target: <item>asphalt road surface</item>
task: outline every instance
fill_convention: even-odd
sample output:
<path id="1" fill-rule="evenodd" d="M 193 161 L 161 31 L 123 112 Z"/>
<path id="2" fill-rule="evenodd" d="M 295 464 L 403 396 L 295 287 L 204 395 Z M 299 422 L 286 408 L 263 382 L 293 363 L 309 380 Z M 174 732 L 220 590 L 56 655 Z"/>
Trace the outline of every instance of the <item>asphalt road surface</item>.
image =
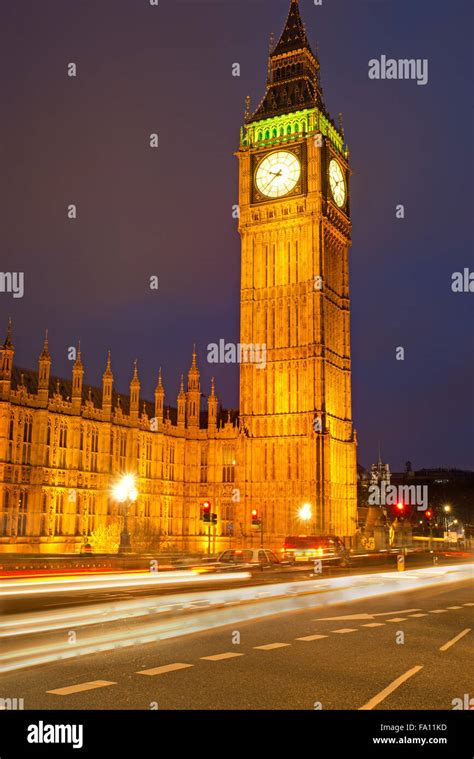
<path id="1" fill-rule="evenodd" d="M 398 593 L 356 602 L 343 603 L 326 608 L 287 613 L 172 639 L 21 670 L 0 678 L 0 698 L 24 698 L 24 709 L 254 709 L 388 709 L 451 710 L 454 700 L 474 695 L 474 598 L 472 583 L 462 583 Z"/>

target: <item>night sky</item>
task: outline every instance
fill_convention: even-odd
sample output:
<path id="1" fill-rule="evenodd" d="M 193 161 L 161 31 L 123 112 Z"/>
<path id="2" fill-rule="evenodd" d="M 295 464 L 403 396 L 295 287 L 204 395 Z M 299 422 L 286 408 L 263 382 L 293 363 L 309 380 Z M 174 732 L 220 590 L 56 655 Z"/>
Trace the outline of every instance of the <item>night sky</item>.
<path id="1" fill-rule="evenodd" d="M 67 349 L 81 338 L 86 384 L 100 384 L 108 347 L 118 391 L 127 393 L 134 357 L 138 358 L 143 397 L 152 398 L 158 367 L 162 365 L 167 402 L 174 404 L 181 373 L 189 370 L 193 341 L 197 346 L 205 394 L 213 373 L 224 406 L 238 406 L 238 366 L 205 364 L 206 345 L 221 338 L 238 343 L 240 242 L 231 210 L 237 199 L 237 161 L 235 157 L 247 93 L 255 107 L 264 93 L 269 33 L 281 34 L 290 0 L 160 0 L 158 9 L 145 0 L 3 0 L 1 13 L 0 82 L 3 106 L 0 125 L 1 195 L 1 270 L 25 272 L 25 294 L 21 300 L 0 293 L 0 326 L 13 317 L 17 365 L 36 369 L 45 327 L 49 327 L 52 373 L 70 377 Z M 351 187 L 353 242 L 351 254 L 353 405 L 361 465 L 371 466 L 381 442 L 382 456 L 397 471 L 410 459 L 415 468 L 438 466 L 473 468 L 473 294 L 451 292 L 451 273 L 474 267 L 472 252 L 472 1 L 464 0 L 323 0 L 322 8 L 301 0 L 301 10 L 314 51 L 317 42 L 326 104 L 334 120 L 342 110 L 353 172 Z M 429 58 L 429 84 L 420 87 L 415 81 L 370 81 L 367 62 L 384 54 L 394 58 Z M 70 202 L 79 207 L 76 221 L 66 218 Z M 405 204 L 406 219 L 395 219 L 395 205 Z M 148 147 L 151 132 L 159 133 L 159 149 Z M 68 78 L 67 63 L 76 62 L 79 76 Z M 159 291 L 148 289 L 151 275 L 159 276 Z M 241 63 L 241 78 L 232 77 L 232 63 Z M 395 360 L 396 347 L 405 347 L 405 361 Z"/>

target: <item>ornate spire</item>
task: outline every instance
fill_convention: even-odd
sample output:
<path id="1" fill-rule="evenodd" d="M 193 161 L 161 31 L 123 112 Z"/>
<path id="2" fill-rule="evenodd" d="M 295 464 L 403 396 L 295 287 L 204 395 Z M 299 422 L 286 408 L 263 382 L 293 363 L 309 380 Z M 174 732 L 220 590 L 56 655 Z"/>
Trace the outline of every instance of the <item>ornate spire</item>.
<path id="1" fill-rule="evenodd" d="M 319 79 L 319 61 L 312 51 L 300 13 L 297 0 L 291 0 L 288 16 L 281 36 L 277 44 L 273 45 L 269 56 L 266 92 L 255 112 L 246 116 L 246 123 L 268 118 L 304 109 L 317 107 L 326 114 Z"/>
<path id="2" fill-rule="evenodd" d="M 158 374 L 158 378 L 157 382 L 156 391 L 161 391 L 165 388 L 163 388 L 162 379 L 162 370 L 160 366 Z"/>
<path id="3" fill-rule="evenodd" d="M 12 320 L 10 316 L 8 320 L 6 339 L 5 337 L 5 340 L 3 346 L 4 348 L 8 348 L 12 349 L 13 348 L 12 339 Z"/>
<path id="4" fill-rule="evenodd" d="M 83 368 L 83 366 L 81 358 L 81 342 L 79 339 L 78 344 L 76 356 L 76 360 L 74 364 L 74 368 L 81 369 Z"/>
<path id="5" fill-rule="evenodd" d="M 108 377 L 112 375 L 111 364 L 111 352 L 112 351 L 108 350 L 107 357 L 106 368 L 103 376 L 105 377 L 107 376 Z"/>
<path id="6" fill-rule="evenodd" d="M 48 329 L 46 329 L 45 332 L 45 336 L 42 351 L 40 355 L 40 359 L 50 359 L 49 348 L 48 333 Z"/>
<path id="7" fill-rule="evenodd" d="M 285 26 L 279 41 L 273 51 L 272 55 L 280 55 L 304 48 L 308 48 L 311 51 L 306 33 L 305 26 L 301 18 L 298 0 L 291 0 L 290 8 Z"/>
<path id="8" fill-rule="evenodd" d="M 135 359 L 134 364 L 134 368 L 133 375 L 131 383 L 132 384 L 137 385 L 135 384 L 140 384 L 139 382 L 138 369 L 138 359 Z"/>

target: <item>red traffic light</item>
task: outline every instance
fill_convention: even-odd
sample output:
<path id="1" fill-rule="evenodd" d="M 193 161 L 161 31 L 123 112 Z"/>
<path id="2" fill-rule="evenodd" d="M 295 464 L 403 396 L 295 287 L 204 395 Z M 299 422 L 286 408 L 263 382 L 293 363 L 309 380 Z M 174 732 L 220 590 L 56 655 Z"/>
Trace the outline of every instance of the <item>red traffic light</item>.
<path id="1" fill-rule="evenodd" d="M 258 516 L 258 510 L 256 509 L 252 509 L 251 514 L 252 518 L 257 518 Z"/>
<path id="2" fill-rule="evenodd" d="M 405 504 L 403 502 L 399 502 L 396 504 L 396 508 L 401 512 L 403 512 L 405 508 Z"/>
<path id="3" fill-rule="evenodd" d="M 206 501 L 205 501 L 202 506 L 203 512 L 207 513 L 210 511 L 211 507 L 211 506 L 210 502 Z"/>
<path id="4" fill-rule="evenodd" d="M 425 513 L 425 515 L 427 519 L 431 519 L 433 515 L 433 514 L 432 510 L 427 510 Z"/>

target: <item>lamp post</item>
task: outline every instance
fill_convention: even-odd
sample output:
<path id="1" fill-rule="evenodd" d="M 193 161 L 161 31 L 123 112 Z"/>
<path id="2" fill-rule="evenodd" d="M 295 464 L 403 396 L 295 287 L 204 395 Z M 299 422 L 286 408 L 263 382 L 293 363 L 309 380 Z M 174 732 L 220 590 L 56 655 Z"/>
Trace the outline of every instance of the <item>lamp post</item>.
<path id="1" fill-rule="evenodd" d="M 450 514 L 451 510 L 451 505 L 447 504 L 443 506 L 444 518 L 444 528 L 447 533 L 449 529 L 448 522 L 448 515 Z"/>
<path id="2" fill-rule="evenodd" d="M 135 478 L 131 475 L 125 475 L 117 484 L 114 489 L 114 496 L 117 501 L 122 504 L 124 518 L 122 530 L 120 536 L 120 541 L 118 553 L 130 553 L 132 550 L 130 535 L 128 529 L 128 511 L 132 503 L 137 500 L 138 494 L 135 484 Z"/>

